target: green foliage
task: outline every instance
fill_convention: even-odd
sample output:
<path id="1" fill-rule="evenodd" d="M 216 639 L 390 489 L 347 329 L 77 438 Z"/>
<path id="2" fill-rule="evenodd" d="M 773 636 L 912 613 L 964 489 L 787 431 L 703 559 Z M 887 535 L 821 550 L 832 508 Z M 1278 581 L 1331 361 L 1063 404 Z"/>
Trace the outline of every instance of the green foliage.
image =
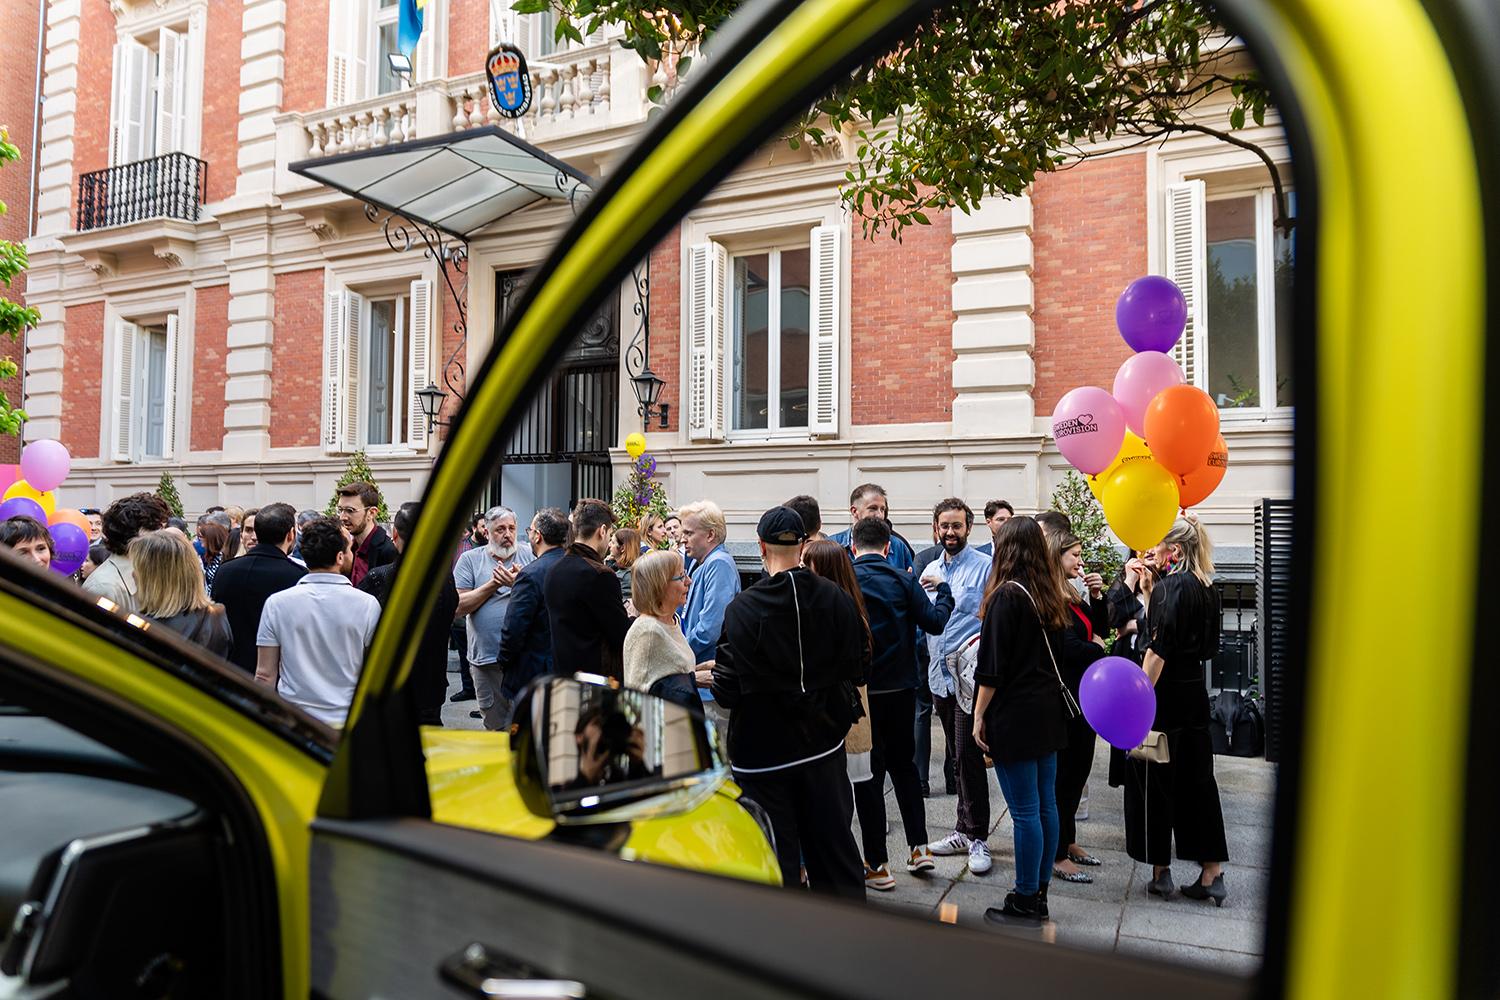
<path id="1" fill-rule="evenodd" d="M 665 518 L 672 510 L 662 484 L 653 478 L 656 466 L 654 458 L 644 452 L 635 462 L 630 475 L 615 491 L 611 505 L 620 527 L 636 528 L 644 516 L 649 513 Z"/>
<path id="2" fill-rule="evenodd" d="M 332 495 L 324 511 L 326 516 L 337 517 L 338 490 L 344 486 L 354 482 L 367 482 L 374 486 L 380 497 L 377 516 L 379 522 L 389 524 L 390 518 L 383 492 L 376 481 L 368 463 L 367 456 L 362 449 L 350 455 L 343 473 L 335 485 Z"/>
<path id="3" fill-rule="evenodd" d="M 156 495 L 166 503 L 175 517 L 182 518 L 186 517 L 181 499 L 172 476 L 167 471 L 163 471 L 156 490 Z"/>
<path id="4" fill-rule="evenodd" d="M 1193 121 L 1193 110 L 1210 96 L 1229 95 L 1231 130 L 1264 122 L 1269 92 L 1255 73 L 1229 71 L 1220 56 L 1234 40 L 1215 23 L 1207 0 L 1072 0 L 1066 4 L 1033 0 L 956 0 L 933 13 L 896 49 L 870 62 L 792 124 L 785 136 L 792 147 L 852 141 L 857 153 L 841 195 L 869 238 L 883 231 L 898 239 L 908 224 L 928 225 L 930 212 L 954 208 L 968 213 L 991 194 L 1020 195 L 1038 176 L 1090 155 L 1079 147 L 1100 140 L 1127 136 L 1143 143 L 1180 131 L 1214 135 L 1262 153 L 1251 144 Z M 624 24 L 624 44 L 648 61 L 678 62 L 713 32 L 740 6 L 736 0 L 518 0 L 516 11 L 557 11 L 557 37 L 577 40 L 607 23 Z M 655 87 L 649 99 L 658 104 L 668 96 Z"/>
<path id="5" fill-rule="evenodd" d="M 0 333 L 14 343 L 20 340 L 27 329 L 35 327 L 40 321 L 39 311 L 0 297 Z M 29 263 L 26 247 L 22 244 L 0 239 L 0 281 L 7 287 L 11 286 L 14 278 L 25 270 Z M 14 407 L 4 393 L 0 391 L 0 434 L 19 436 L 21 426 L 28 417 L 23 410 Z M 9 142 L 7 129 L 0 125 L 0 166 L 17 161 L 20 156 L 19 148 Z M 18 367 L 12 357 L 0 357 L 0 381 L 17 375 Z M 0 201 L 0 215 L 4 215 L 8 208 Z"/>
<path id="6" fill-rule="evenodd" d="M 1074 533 L 1083 543 L 1083 558 L 1086 571 L 1099 573 L 1108 584 L 1113 582 L 1123 567 L 1124 557 L 1117 549 L 1103 512 L 1082 476 L 1070 468 L 1061 484 L 1052 493 L 1051 508 L 1068 516 Z"/>

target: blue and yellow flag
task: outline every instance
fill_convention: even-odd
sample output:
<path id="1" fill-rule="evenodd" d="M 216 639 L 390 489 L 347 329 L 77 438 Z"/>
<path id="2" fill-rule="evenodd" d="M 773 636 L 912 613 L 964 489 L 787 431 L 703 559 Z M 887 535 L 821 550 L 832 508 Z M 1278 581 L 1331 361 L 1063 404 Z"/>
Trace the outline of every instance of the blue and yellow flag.
<path id="1" fill-rule="evenodd" d="M 400 0 L 398 32 L 398 48 L 401 53 L 410 58 L 418 43 L 424 25 L 424 10 L 430 0 Z"/>

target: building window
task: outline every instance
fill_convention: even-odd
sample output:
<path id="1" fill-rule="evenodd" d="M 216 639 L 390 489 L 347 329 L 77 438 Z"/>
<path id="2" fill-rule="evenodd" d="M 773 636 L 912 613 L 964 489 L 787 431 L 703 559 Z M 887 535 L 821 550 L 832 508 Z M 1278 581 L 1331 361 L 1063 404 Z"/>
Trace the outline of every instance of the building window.
<path id="1" fill-rule="evenodd" d="M 808 426 L 809 364 L 809 247 L 775 250 L 733 258 L 733 430 L 803 428 Z"/>
<path id="2" fill-rule="evenodd" d="M 112 164 L 128 163 L 185 150 L 188 61 L 188 48 L 186 32 L 162 27 L 153 37 L 123 39 L 115 44 L 111 104 L 110 156 Z"/>
<path id="3" fill-rule="evenodd" d="M 1271 188 L 1208 189 L 1201 179 L 1167 186 L 1167 271 L 1189 298 L 1189 325 L 1174 353 L 1190 382 L 1206 390 L 1222 408 L 1263 410 L 1293 406 L 1291 296 L 1295 250 L 1293 237 L 1274 227 L 1274 194 Z M 1288 194 L 1288 209 L 1295 217 L 1295 195 Z"/>
<path id="4" fill-rule="evenodd" d="M 432 310 L 433 282 L 414 280 L 405 294 L 365 295 L 345 290 L 328 293 L 325 325 L 324 442 L 327 451 L 343 453 L 361 449 L 423 449 L 427 444 L 427 428 L 416 393 L 437 377 Z"/>
<path id="5" fill-rule="evenodd" d="M 406 82 L 391 69 L 389 56 L 398 52 L 399 10 L 399 0 L 380 0 L 373 18 L 374 35 L 370 43 L 371 50 L 374 54 L 373 65 L 373 94 L 381 95 L 394 92 L 403 88 Z"/>
<path id="6" fill-rule="evenodd" d="M 839 365 L 842 324 L 844 229 L 837 225 L 812 227 L 805 242 L 731 255 L 716 241 L 693 245 L 688 253 L 687 298 L 688 327 L 687 422 L 691 439 L 706 441 L 773 436 L 833 436 L 838 433 Z"/>
<path id="7" fill-rule="evenodd" d="M 171 459 L 177 454 L 179 343 L 177 314 L 169 314 L 161 324 L 120 321 L 116 323 L 110 429 L 112 458 L 117 461 L 130 462 Z"/>

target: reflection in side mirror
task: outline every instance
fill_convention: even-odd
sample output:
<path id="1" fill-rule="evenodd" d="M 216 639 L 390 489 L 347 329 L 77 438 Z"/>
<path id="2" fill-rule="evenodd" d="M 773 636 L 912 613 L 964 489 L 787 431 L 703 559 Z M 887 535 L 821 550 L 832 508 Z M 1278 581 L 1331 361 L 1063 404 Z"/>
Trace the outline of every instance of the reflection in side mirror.
<path id="1" fill-rule="evenodd" d="M 513 715 L 511 731 L 513 776 L 523 801 L 531 812 L 562 824 L 593 824 L 625 822 L 691 810 L 711 796 L 727 777 L 727 768 L 714 747 L 713 736 L 704 717 L 683 706 L 639 691 L 617 689 L 603 679 L 580 674 L 577 678 L 540 677 L 524 691 Z"/>

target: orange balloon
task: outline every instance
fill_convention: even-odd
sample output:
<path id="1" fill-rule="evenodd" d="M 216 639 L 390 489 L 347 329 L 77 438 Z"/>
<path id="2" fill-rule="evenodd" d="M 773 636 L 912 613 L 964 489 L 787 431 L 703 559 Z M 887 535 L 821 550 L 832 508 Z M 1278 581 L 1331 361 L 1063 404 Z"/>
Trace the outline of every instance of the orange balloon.
<path id="1" fill-rule="evenodd" d="M 1196 470 L 1180 478 L 1180 502 L 1183 509 L 1195 506 L 1200 503 L 1213 493 L 1222 481 L 1226 473 L 1228 464 L 1228 450 L 1221 433 L 1206 462 Z"/>
<path id="2" fill-rule="evenodd" d="M 48 519 L 48 526 L 53 527 L 63 523 L 73 524 L 82 530 L 86 536 L 92 536 L 92 530 L 88 518 L 77 509 L 57 508 Z"/>
<path id="3" fill-rule="evenodd" d="M 1165 468 L 1182 478 L 1205 464 L 1219 437 L 1219 412 L 1211 397 L 1201 389 L 1188 385 L 1176 385 L 1163 390 L 1147 405 L 1144 424 L 1145 439 L 1155 460 Z"/>

